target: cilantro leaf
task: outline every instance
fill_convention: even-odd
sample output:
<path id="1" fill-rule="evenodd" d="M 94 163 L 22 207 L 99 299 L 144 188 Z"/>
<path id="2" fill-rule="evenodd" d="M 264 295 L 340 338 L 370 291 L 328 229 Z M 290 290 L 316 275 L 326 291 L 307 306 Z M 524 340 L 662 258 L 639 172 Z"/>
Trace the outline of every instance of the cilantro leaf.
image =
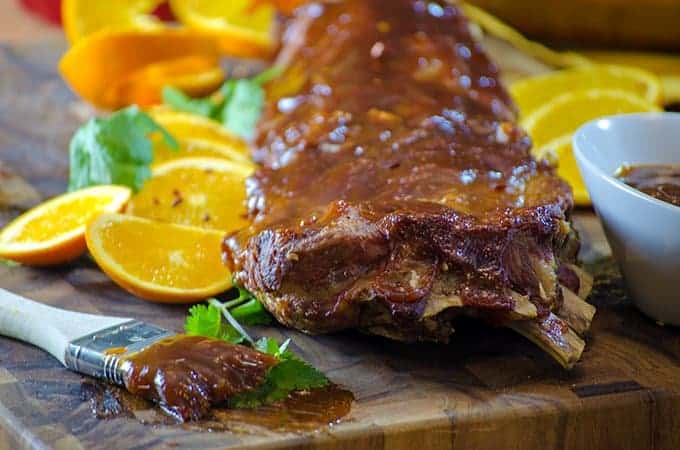
<path id="1" fill-rule="evenodd" d="M 245 325 L 267 325 L 272 323 L 272 316 L 264 307 L 261 302 L 254 298 L 253 298 L 248 301 L 230 310 L 231 313 L 236 320 Z"/>
<path id="2" fill-rule="evenodd" d="M 303 390 L 325 387 L 330 383 L 325 375 L 304 361 L 297 359 L 286 359 L 269 369 L 262 384 L 256 389 L 234 396 L 228 402 L 231 407 L 242 408 L 251 408 L 280 401 L 286 398 L 292 391 Z"/>
<path id="3" fill-rule="evenodd" d="M 69 147 L 70 170 L 69 177 L 69 190 L 71 191 L 99 184 L 114 184 L 128 186 L 137 192 L 151 175 L 150 164 L 153 159 L 153 150 L 149 134 L 159 131 L 168 145 L 175 150 L 179 146 L 170 134 L 136 106 L 131 106 L 115 113 L 106 118 L 93 118 L 75 132 Z"/>
<path id="4" fill-rule="evenodd" d="M 191 307 L 185 325 L 185 332 L 189 335 L 196 335 L 215 338 L 236 344 L 243 342 L 244 338 L 236 329 L 227 323 L 222 323 L 222 313 L 221 309 L 211 304 L 206 305 L 195 305 Z"/>
<path id="5" fill-rule="evenodd" d="M 279 67 L 272 67 L 250 79 L 244 78 L 227 80 L 216 93 L 204 98 L 192 98 L 175 88 L 166 86 L 163 90 L 163 102 L 176 109 L 200 115 L 222 123 L 228 130 L 246 139 L 252 139 L 254 132 L 255 126 L 261 115 L 265 99 L 265 95 L 262 85 L 280 75 L 282 71 Z"/>
<path id="6" fill-rule="evenodd" d="M 264 103 L 265 97 L 264 91 L 259 83 L 245 79 L 231 80 L 226 83 L 233 83 L 228 97 L 225 97 L 225 102 L 219 113 L 219 118 L 225 128 L 246 139 L 251 139 L 254 134 L 255 127 L 261 115 Z"/>
<path id="7" fill-rule="evenodd" d="M 279 344 L 277 340 L 269 337 L 263 337 L 255 342 L 254 348 L 260 352 L 272 355 L 281 360 L 295 359 L 300 360 L 300 358 L 287 348 L 290 343 L 290 339 L 287 339 L 283 344 Z"/>
<path id="8" fill-rule="evenodd" d="M 280 361 L 268 370 L 261 385 L 255 389 L 235 396 L 229 400 L 229 406 L 241 408 L 250 408 L 283 400 L 292 392 L 298 390 L 307 390 L 327 386 L 330 382 L 324 374 L 300 358 L 289 349 L 290 338 L 281 344 L 274 338 L 266 337 L 253 341 L 239 322 L 246 324 L 261 324 L 266 320 L 269 324 L 271 317 L 258 300 L 248 290 L 238 287 L 238 297 L 222 303 L 216 299 L 209 299 L 207 305 L 195 305 L 189 311 L 185 326 L 187 334 L 212 337 L 236 344 L 245 343 L 260 352 L 274 356 Z"/>
<path id="9" fill-rule="evenodd" d="M 186 320 L 185 326 L 186 334 L 191 335 L 197 335 L 217 338 L 220 336 L 221 328 L 221 314 L 220 310 L 212 305 L 206 305 L 200 304 L 192 306 L 189 310 L 189 315 Z"/>
<path id="10" fill-rule="evenodd" d="M 196 99 L 188 96 L 178 89 L 171 86 L 167 86 L 163 88 L 162 93 L 163 102 L 178 110 L 187 112 L 214 119 L 217 117 L 220 102 L 213 99 L 213 97 L 208 97 L 201 99 Z"/>

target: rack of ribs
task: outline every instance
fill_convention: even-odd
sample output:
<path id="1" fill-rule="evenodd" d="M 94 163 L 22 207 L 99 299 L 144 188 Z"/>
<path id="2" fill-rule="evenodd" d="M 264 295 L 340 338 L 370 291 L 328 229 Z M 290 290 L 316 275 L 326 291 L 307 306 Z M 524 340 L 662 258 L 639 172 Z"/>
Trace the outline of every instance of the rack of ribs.
<path id="1" fill-rule="evenodd" d="M 350 327 L 400 340 L 448 341 L 458 315 L 471 316 L 493 325 L 510 327 L 532 340 L 564 366 L 571 367 L 581 356 L 594 308 L 584 301 L 593 282 L 575 263 L 579 242 L 569 220 L 573 204 L 570 187 L 546 164 L 530 157 L 531 139 L 516 125 L 517 111 L 499 79 L 498 70 L 471 35 L 469 24 L 458 7 L 447 2 L 408 0 L 347 0 L 305 4 L 286 24 L 277 63 L 284 73 L 267 86 L 267 103 L 252 150 L 259 169 L 247 181 L 247 204 L 252 226 L 226 238 L 223 251 L 237 281 L 258 297 L 281 323 L 309 333 L 326 333 Z"/>

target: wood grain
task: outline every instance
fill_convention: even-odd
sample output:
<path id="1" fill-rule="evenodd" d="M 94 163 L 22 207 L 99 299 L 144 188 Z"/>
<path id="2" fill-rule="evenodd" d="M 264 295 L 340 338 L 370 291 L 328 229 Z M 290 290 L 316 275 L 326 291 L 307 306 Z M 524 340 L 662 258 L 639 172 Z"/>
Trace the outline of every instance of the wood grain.
<path id="1" fill-rule="evenodd" d="M 674 450 L 680 448 L 680 331 L 659 325 L 641 315 L 629 302 L 617 277 L 599 278 L 592 301 L 599 307 L 582 361 L 569 373 L 560 368 L 538 349 L 509 330 L 486 328 L 471 322 L 462 323 L 450 345 L 403 344 L 353 333 L 313 337 L 277 327 L 254 329 L 254 335 L 292 336 L 295 350 L 357 396 L 348 420 L 332 428 L 311 434 L 202 432 L 187 426 L 146 426 L 134 418 L 96 419 L 86 398 L 89 384 L 83 376 L 62 369 L 56 361 L 38 349 L 7 339 L 0 339 L 0 448 L 110 449 L 115 448 L 161 449 L 172 448 L 258 448 L 380 450 L 443 449 L 632 449 Z M 69 136 L 82 119 L 81 108 L 53 70 L 60 47 L 43 45 L 35 47 L 0 47 L 0 157 L 48 197 L 64 190 L 67 170 L 66 148 Z M 67 266 L 50 270 L 0 266 L 0 287 L 46 303 L 83 312 L 130 316 L 180 330 L 187 307 L 144 303 L 113 285 L 87 257 Z M 576 224 L 584 236 L 583 257 L 590 262 L 609 255 L 598 220 L 588 211 L 576 213 Z M 598 270 L 613 271 L 611 264 L 603 263 Z"/>

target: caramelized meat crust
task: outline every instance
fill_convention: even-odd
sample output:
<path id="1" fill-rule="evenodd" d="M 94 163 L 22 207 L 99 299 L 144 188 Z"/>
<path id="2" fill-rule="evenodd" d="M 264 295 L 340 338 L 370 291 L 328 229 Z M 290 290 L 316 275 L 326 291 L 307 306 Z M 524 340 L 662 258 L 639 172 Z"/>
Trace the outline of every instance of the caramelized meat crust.
<path id="1" fill-rule="evenodd" d="M 267 108 L 252 153 L 260 168 L 247 182 L 249 214 L 253 225 L 225 240 L 224 251 L 238 281 L 259 297 L 282 324 L 318 334 L 353 327 L 399 339 L 446 341 L 453 330 L 451 320 L 461 312 L 499 325 L 516 320 L 542 320 L 561 307 L 562 294 L 556 270 L 573 261 L 578 241 L 568 222 L 573 200 L 569 186 L 557 177 L 552 168 L 530 157 L 530 139 L 516 124 L 516 109 L 499 80 L 498 70 L 471 35 L 468 22 L 457 7 L 446 2 L 409 0 L 349 0 L 309 4 L 299 9 L 286 27 L 278 63 L 286 68 L 282 76 L 267 86 Z"/>

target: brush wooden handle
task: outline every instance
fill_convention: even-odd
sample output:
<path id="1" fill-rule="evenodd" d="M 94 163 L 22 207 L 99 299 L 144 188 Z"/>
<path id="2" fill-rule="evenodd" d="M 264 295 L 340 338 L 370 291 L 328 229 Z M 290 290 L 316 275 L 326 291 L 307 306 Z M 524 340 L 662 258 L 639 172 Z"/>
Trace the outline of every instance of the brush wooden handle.
<path id="1" fill-rule="evenodd" d="M 65 352 L 69 342 L 107 327 L 111 327 L 132 320 L 127 318 L 94 315 L 70 311 L 49 306 L 33 301 L 12 293 L 4 289 L 0 289 L 0 334 L 9 337 L 29 343 L 45 350 L 64 364 Z"/>

